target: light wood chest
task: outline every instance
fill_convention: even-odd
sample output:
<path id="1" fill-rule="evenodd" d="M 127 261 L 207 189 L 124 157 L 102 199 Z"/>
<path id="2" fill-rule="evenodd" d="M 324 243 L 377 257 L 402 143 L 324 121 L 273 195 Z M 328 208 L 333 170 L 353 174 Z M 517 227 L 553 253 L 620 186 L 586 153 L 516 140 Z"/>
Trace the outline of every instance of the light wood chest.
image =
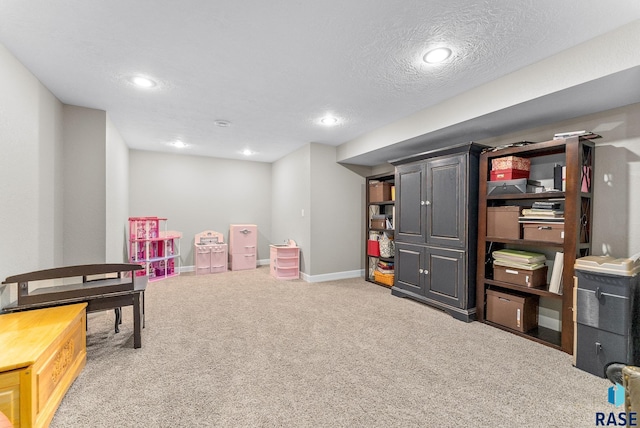
<path id="1" fill-rule="evenodd" d="M 86 362 L 86 303 L 69 305 L 0 315 L 0 395 L 0 409 L 16 427 L 44 427 L 48 426 L 65 393 L 84 367 Z"/>

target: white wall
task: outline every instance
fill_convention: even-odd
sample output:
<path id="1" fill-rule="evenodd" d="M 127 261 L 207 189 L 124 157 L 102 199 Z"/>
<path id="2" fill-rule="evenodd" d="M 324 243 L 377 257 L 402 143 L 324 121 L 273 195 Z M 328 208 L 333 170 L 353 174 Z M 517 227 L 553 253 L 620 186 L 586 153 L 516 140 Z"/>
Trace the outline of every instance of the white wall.
<path id="1" fill-rule="evenodd" d="M 258 162 L 231 160 L 175 154 L 129 150 L 129 216 L 151 216 L 166 217 L 168 229 L 182 232 L 181 249 L 181 264 L 188 269 L 194 266 L 193 249 L 195 234 L 207 230 L 214 230 L 224 234 L 225 242 L 228 242 L 229 224 L 256 224 L 258 228 L 258 260 L 268 260 L 271 235 L 271 200 L 272 196 L 271 173 L 271 164 Z"/>
<path id="2" fill-rule="evenodd" d="M 302 273 L 309 274 L 312 262 L 310 230 L 311 226 L 311 185 L 309 172 L 311 167 L 311 150 L 310 145 L 306 145 L 301 148 L 280 159 L 272 164 L 272 173 L 271 177 L 273 190 L 271 203 L 272 219 L 272 243 L 283 243 L 287 239 L 293 239 L 299 245 L 301 262 L 300 267 Z"/>
<path id="3" fill-rule="evenodd" d="M 363 246 L 365 228 L 364 230 L 365 178 L 336 162 L 336 147 L 314 143 L 310 145 L 311 153 L 310 175 L 311 179 L 311 208 L 310 213 L 311 221 L 310 236 L 311 252 L 313 260 L 309 274 L 312 279 L 328 279 L 327 275 L 346 277 L 362 276 L 364 265 Z"/>
<path id="4" fill-rule="evenodd" d="M 127 237 L 129 210 L 129 150 L 119 133 L 107 114 L 106 131 L 106 178 L 105 183 L 106 211 L 105 240 L 106 238 L 105 263 L 122 263 L 128 261 L 127 245 Z"/>
<path id="5" fill-rule="evenodd" d="M 62 133 L 61 129 L 62 105 L 15 57 L 0 44 L 0 127 L 0 207 L 0 282 L 8 276 L 54 266 L 62 262 L 62 184 L 61 167 Z M 5 287 L 0 286 L 0 307 L 16 296 Z"/>
<path id="6" fill-rule="evenodd" d="M 106 248 L 106 115 L 104 111 L 80 107 L 65 105 L 63 130 L 64 140 L 63 160 L 64 164 L 64 238 L 63 264 L 67 265 L 101 263 L 105 263 Z"/>
<path id="7" fill-rule="evenodd" d="M 273 189 L 272 207 L 273 231 L 273 241 L 279 243 L 289 238 L 294 239 L 301 248 L 301 270 L 303 279 L 313 282 L 338 278 L 361 276 L 363 267 L 364 217 L 364 172 L 370 172 L 369 168 L 350 168 L 336 163 L 336 147 L 314 143 L 310 143 L 273 163 L 272 175 Z"/>

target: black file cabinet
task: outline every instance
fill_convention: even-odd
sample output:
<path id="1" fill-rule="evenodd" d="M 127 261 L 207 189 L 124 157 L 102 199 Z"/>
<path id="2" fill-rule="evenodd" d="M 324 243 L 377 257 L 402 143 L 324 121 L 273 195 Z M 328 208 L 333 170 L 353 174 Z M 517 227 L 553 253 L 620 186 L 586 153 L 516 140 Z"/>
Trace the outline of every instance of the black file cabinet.
<path id="1" fill-rule="evenodd" d="M 640 316 L 639 275 L 631 276 L 623 276 L 585 271 L 575 269 L 577 281 L 576 324 L 577 330 L 576 351 L 576 367 L 600 377 L 604 377 L 607 366 L 613 363 L 632 365 L 640 364 L 640 334 L 639 330 Z"/>

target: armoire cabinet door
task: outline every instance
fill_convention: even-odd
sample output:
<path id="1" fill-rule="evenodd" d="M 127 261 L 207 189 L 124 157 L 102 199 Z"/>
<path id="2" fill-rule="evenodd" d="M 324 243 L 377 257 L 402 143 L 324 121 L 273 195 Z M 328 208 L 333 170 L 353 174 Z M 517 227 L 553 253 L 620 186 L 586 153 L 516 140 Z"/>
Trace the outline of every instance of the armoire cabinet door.
<path id="1" fill-rule="evenodd" d="M 466 272 L 466 252 L 437 248 L 427 247 L 425 250 L 423 266 L 424 271 L 423 276 L 424 281 L 425 297 L 454 307 L 463 308 L 467 306 L 467 289 L 465 280 Z"/>
<path id="2" fill-rule="evenodd" d="M 467 297 L 465 276 L 466 272 L 466 253 L 461 251 L 396 243 L 396 276 L 394 287 L 456 308 L 463 308 L 467 303 Z"/>
<path id="3" fill-rule="evenodd" d="M 426 181 L 425 185 L 426 191 L 425 205 L 426 215 L 426 244 L 456 248 L 465 248 L 466 242 L 466 212 L 467 208 L 466 187 L 466 164 L 467 154 L 459 155 L 426 161 Z"/>
<path id="4" fill-rule="evenodd" d="M 412 245 L 408 245 L 401 243 L 396 243 L 395 266 L 395 278 L 394 287 L 399 288 L 418 295 L 424 296 L 423 267 L 423 255 L 424 247 Z"/>
<path id="5" fill-rule="evenodd" d="M 426 226 L 422 208 L 424 203 L 425 195 L 423 188 L 423 184 L 425 180 L 424 168 L 424 164 L 412 164 L 397 167 L 395 180 L 396 190 L 396 227 L 395 240 L 405 242 L 424 243 Z"/>

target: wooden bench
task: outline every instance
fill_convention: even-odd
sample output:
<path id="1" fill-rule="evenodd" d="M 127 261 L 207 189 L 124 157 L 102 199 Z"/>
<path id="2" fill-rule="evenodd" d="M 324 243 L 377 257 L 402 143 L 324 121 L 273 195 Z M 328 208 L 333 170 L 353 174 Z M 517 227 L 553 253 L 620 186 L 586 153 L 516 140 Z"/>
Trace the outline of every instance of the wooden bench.
<path id="1" fill-rule="evenodd" d="M 136 276 L 136 271 L 142 270 L 142 266 L 135 264 L 92 264 L 71 266 L 43 270 L 12 276 L 5 279 L 2 284 L 11 284 L 16 283 L 18 287 L 18 295 L 17 302 L 2 309 L 4 313 L 82 302 L 87 302 L 87 313 L 114 309 L 116 313 L 115 327 L 116 333 L 121 320 L 121 313 L 120 308 L 124 306 L 133 306 L 134 322 L 134 348 L 141 348 L 141 329 L 144 325 L 144 293 L 147 283 L 147 276 Z M 61 284 L 32 287 L 37 281 L 62 282 Z M 70 279 L 82 277 L 81 282 L 74 282 Z"/>

